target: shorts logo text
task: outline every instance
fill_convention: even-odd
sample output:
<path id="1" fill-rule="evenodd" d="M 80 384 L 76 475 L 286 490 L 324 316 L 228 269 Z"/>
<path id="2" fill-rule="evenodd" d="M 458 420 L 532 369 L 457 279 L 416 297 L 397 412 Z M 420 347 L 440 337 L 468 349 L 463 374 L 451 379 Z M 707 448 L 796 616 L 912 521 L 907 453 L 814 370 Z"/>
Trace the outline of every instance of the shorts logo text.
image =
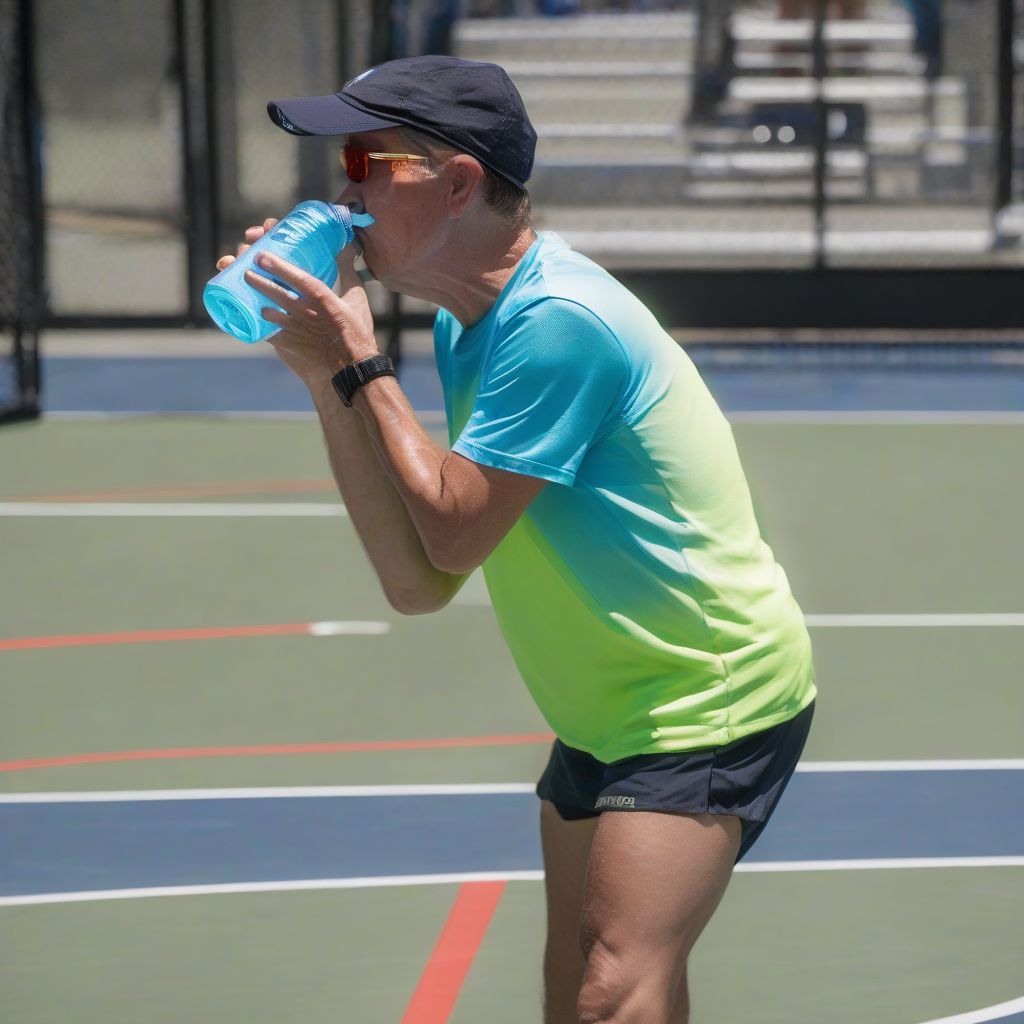
<path id="1" fill-rule="evenodd" d="M 635 799 L 630 796 L 602 796 L 596 802 L 595 808 L 631 808 L 635 807 Z"/>

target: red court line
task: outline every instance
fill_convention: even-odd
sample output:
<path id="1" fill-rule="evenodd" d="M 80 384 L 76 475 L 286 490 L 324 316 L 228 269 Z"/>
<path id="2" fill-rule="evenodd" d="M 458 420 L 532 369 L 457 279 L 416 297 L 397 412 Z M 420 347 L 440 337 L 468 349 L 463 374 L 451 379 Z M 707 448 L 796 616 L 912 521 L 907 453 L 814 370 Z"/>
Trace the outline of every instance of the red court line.
<path id="1" fill-rule="evenodd" d="M 89 764 L 174 759 L 192 759 L 224 757 L 268 756 L 463 748 L 468 747 L 520 745 L 550 743 L 554 735 L 547 733 L 378 741 L 359 741 L 307 744 L 289 744 L 142 750 L 88 753 L 0 762 L 0 772 L 5 772 Z"/>
<path id="2" fill-rule="evenodd" d="M 456 900 L 400 1024 L 446 1024 L 457 999 L 463 983 L 503 893 L 506 882 L 466 882 L 460 887 Z"/>
<path id="3" fill-rule="evenodd" d="M 57 648 L 63 647 L 180 641 L 240 637 L 254 637 L 309 634 L 310 623 L 155 630 L 88 634 L 58 635 L 0 639 L 0 651 Z"/>
<path id="4" fill-rule="evenodd" d="M 206 482 L 136 489 L 120 489 L 91 493 L 50 494 L 12 498 L 8 500 L 23 501 L 89 502 L 135 499 L 140 500 L 166 498 L 179 498 L 184 499 L 200 497 L 263 494 L 325 492 L 336 492 L 335 482 L 327 479 L 295 479 L 289 480 Z"/>

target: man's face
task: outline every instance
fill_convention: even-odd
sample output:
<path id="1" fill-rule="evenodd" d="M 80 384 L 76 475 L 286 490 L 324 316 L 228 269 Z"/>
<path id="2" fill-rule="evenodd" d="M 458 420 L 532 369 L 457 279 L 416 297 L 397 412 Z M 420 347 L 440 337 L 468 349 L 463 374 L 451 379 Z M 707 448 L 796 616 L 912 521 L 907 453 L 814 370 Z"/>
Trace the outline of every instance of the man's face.
<path id="1" fill-rule="evenodd" d="M 377 279 L 392 287 L 405 283 L 415 283 L 429 267 L 430 255 L 441 241 L 443 228 L 447 221 L 444 175 L 425 162 L 409 162 L 393 170 L 390 161 L 369 160 L 367 177 L 361 182 L 349 182 L 335 202 L 343 204 L 358 204 L 376 220 L 373 226 L 357 230 L 366 264 Z M 346 141 L 352 145 L 371 152 L 415 153 L 418 148 L 394 128 L 352 135 Z"/>

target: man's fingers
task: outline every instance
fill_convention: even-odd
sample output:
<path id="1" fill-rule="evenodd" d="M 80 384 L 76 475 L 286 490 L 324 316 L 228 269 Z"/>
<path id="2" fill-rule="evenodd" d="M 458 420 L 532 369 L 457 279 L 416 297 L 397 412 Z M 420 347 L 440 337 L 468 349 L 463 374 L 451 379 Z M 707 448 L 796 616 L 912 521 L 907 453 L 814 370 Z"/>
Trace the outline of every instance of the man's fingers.
<path id="1" fill-rule="evenodd" d="M 312 307 L 305 296 L 295 294 L 276 282 L 252 270 L 247 270 L 244 276 L 246 283 L 277 305 L 272 307 L 265 307 L 262 313 L 264 319 L 289 330 L 299 329 L 316 331 L 320 330 L 323 314 L 316 308 Z"/>
<path id="2" fill-rule="evenodd" d="M 312 299 L 322 300 L 329 296 L 333 296 L 333 292 L 318 278 L 306 272 L 292 264 L 270 253 L 261 253 L 256 260 L 257 266 L 292 288 L 297 292 Z"/>
<path id="3" fill-rule="evenodd" d="M 244 278 L 247 284 L 283 308 L 293 313 L 298 311 L 300 307 L 304 308 L 305 304 L 304 300 L 264 275 L 250 269 L 244 273 Z"/>
<path id="4" fill-rule="evenodd" d="M 339 273 L 339 283 L 341 291 L 346 291 L 354 286 L 362 286 L 362 281 L 355 268 L 355 261 L 358 255 L 354 246 L 345 246 L 338 254 L 336 260 Z"/>
<path id="5" fill-rule="evenodd" d="M 295 334 L 302 339 L 308 337 L 302 332 L 308 329 L 307 325 L 302 323 L 302 318 L 290 312 L 283 311 L 274 306 L 266 306 L 261 312 L 262 318 L 278 327 L 283 329 L 283 335 L 275 335 L 275 346 L 290 352 L 295 351 L 288 339 L 290 335 Z M 308 340 L 304 343 L 308 344 Z"/>
<path id="6" fill-rule="evenodd" d="M 289 315 L 272 306 L 266 306 L 261 312 L 262 318 L 280 327 L 286 327 L 290 326 L 290 320 Z"/>
<path id="7" fill-rule="evenodd" d="M 220 258 L 216 264 L 216 269 L 220 271 L 224 270 L 237 258 L 249 249 L 253 243 L 257 241 L 277 224 L 279 220 L 272 218 L 268 218 L 261 225 L 257 225 L 247 228 L 244 233 L 244 242 L 240 243 L 234 256 L 226 255 Z"/>

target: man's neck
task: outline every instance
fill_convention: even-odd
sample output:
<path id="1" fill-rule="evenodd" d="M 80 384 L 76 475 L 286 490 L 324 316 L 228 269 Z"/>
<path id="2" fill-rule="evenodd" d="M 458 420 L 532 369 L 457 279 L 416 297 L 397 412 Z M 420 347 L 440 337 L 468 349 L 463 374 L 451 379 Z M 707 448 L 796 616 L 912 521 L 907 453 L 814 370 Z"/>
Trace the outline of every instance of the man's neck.
<path id="1" fill-rule="evenodd" d="M 465 329 L 480 321 L 494 305 L 503 289 L 537 236 L 531 227 L 527 227 L 511 238 L 480 235 L 474 240 L 463 237 L 454 240 L 444 259 L 433 259 L 430 271 L 416 275 L 416 281 L 395 280 L 383 282 L 386 286 L 403 294 L 433 303 L 449 311 Z"/>

